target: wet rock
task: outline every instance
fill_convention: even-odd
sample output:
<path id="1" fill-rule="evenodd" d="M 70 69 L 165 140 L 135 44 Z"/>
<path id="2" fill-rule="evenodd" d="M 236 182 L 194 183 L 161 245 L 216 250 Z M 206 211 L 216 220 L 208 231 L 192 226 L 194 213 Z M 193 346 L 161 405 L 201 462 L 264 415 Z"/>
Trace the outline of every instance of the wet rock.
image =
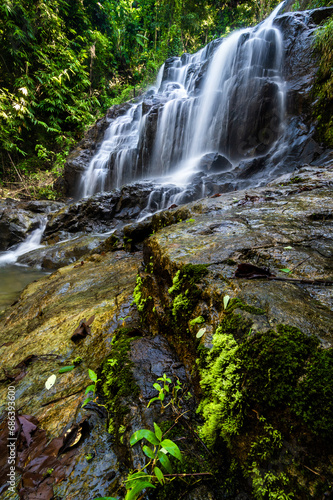
<path id="1" fill-rule="evenodd" d="M 6 250 L 12 246 L 20 243 L 25 240 L 28 234 L 41 225 L 42 216 L 45 215 L 55 209 L 59 209 L 63 205 L 62 203 L 42 201 L 25 202 L 8 199 L 0 202 L 0 251 Z"/>
<path id="2" fill-rule="evenodd" d="M 121 189 L 116 189 L 108 193 L 101 193 L 89 198 L 74 203 L 53 214 L 49 219 L 45 231 L 45 239 L 57 237 L 63 239 L 69 235 L 95 232 L 96 233 L 101 233 L 109 231 L 123 225 L 127 222 L 138 217 L 140 213 L 147 205 L 150 194 L 154 187 L 153 183 L 147 182 L 143 182 L 125 186 Z"/>
<path id="3" fill-rule="evenodd" d="M 18 263 L 35 267 L 39 267 L 52 270 L 63 267 L 80 260 L 83 256 L 87 256 L 95 252 L 96 250 L 107 237 L 102 235 L 96 235 L 92 236 L 81 236 L 65 241 L 61 241 L 42 248 L 37 249 L 27 253 L 18 258 Z"/>
<path id="4" fill-rule="evenodd" d="M 90 416 L 87 430 L 78 441 L 76 446 L 65 451 L 60 457 L 67 466 L 66 479 L 58 484 L 51 482 L 55 496 L 67 497 L 80 490 L 80 498 L 87 500 L 101 495 L 106 496 L 117 489 L 121 475 L 117 457 L 109 435 L 105 429 L 106 415 L 97 405 L 92 405 L 85 410 L 79 409 L 85 397 L 84 390 L 89 383 L 88 368 L 97 370 L 103 359 L 111 350 L 112 332 L 122 324 L 122 319 L 131 309 L 131 297 L 141 256 L 128 256 L 123 251 L 103 256 L 99 256 L 79 267 L 68 266 L 36 283 L 29 285 L 22 294 L 19 302 L 7 311 L 1 322 L 2 331 L 6 332 L 1 344 L 1 379 L 0 384 L 1 402 L 0 414 L 3 423 L 7 388 L 10 379 L 5 377 L 13 373 L 13 368 L 29 358 L 34 360 L 27 365 L 24 375 L 15 382 L 17 407 L 27 415 L 33 415 L 38 421 L 38 428 L 44 431 L 48 441 L 59 436 L 80 422 Z M 77 344 L 71 342 L 71 336 L 82 318 L 95 316 L 91 329 L 91 334 Z M 69 373 L 59 374 L 59 369 L 80 356 L 82 363 Z M 45 382 L 53 373 L 58 377 L 50 390 L 45 389 Z M 17 479 L 29 469 L 32 456 L 17 473 Z M 5 493 L 1 484 L 2 498 L 12 498 L 12 492 Z M 47 461 L 40 474 L 47 475 Z"/>
<path id="5" fill-rule="evenodd" d="M 229 280 L 233 279 L 235 267 L 227 265 L 229 261 L 236 263 L 248 262 L 267 267 L 278 277 L 308 280 L 308 285 L 287 280 L 283 283 L 272 280 L 264 282 L 237 279 L 233 280 L 233 293 L 254 302 L 266 311 L 268 326 L 283 322 L 298 327 L 307 334 L 316 333 L 325 346 L 333 344 L 333 308 L 331 287 L 310 284 L 313 279 L 332 281 L 333 269 L 330 261 L 332 228 L 331 218 L 325 219 L 324 211 L 331 206 L 332 168 L 314 168 L 306 167 L 293 174 L 284 175 L 269 186 L 249 191 L 241 191 L 199 201 L 175 210 L 173 215 L 175 219 L 186 221 L 162 229 L 147 240 L 145 250 L 157 267 L 169 272 L 171 278 L 175 275 L 176 269 L 186 264 L 207 264 L 210 269 Z M 230 293 L 230 289 L 218 279 L 211 282 L 209 297 Z M 219 317 L 222 311 L 212 308 L 209 315 Z M 292 274 L 285 273 L 280 269 L 292 269 Z M 155 224 L 154 219 L 162 216 L 157 214 L 151 221 Z M 170 300 L 165 297 L 165 305 Z"/>
<path id="6" fill-rule="evenodd" d="M 205 172 L 211 173 L 215 173 L 224 172 L 232 169 L 232 165 L 227 158 L 217 153 L 208 153 L 202 157 L 198 165 L 199 169 Z"/>

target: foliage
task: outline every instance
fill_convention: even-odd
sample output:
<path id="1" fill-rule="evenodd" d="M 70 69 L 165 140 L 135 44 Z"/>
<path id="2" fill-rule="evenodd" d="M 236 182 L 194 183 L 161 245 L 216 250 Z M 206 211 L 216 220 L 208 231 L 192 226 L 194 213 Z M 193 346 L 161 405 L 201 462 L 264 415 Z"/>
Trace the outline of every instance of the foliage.
<path id="1" fill-rule="evenodd" d="M 81 2 L 77 0 L 47 0 L 35 2 L 31 0 L 6 0 L 0 4 L 0 41 L 2 50 L 0 60 L 0 179 L 15 180 L 25 168 L 25 158 L 33 159 L 32 172 L 63 166 L 66 154 L 96 117 L 110 106 L 133 97 L 155 78 L 158 69 L 168 56 L 180 55 L 183 51 L 195 51 L 214 38 L 237 27 L 253 23 L 269 12 L 277 2 L 268 0 L 257 2 L 203 0 L 199 3 L 192 0 L 138 0 L 85 0 Z M 49 189 L 39 193 L 39 197 L 53 198 Z"/>
<path id="2" fill-rule="evenodd" d="M 87 403 L 95 399 L 96 387 L 99 381 L 100 382 L 102 380 L 98 379 L 97 375 L 93 370 L 89 369 L 88 371 L 89 377 L 90 379 L 93 383 L 88 386 L 85 391 L 86 396 L 88 393 L 93 392 L 93 396 L 88 396 L 83 403 L 81 407 L 83 408 Z"/>
<path id="3" fill-rule="evenodd" d="M 156 487 L 151 483 L 156 479 L 162 486 L 170 479 L 166 478 L 162 472 L 161 467 L 165 469 L 169 474 L 173 473 L 172 465 L 168 457 L 169 454 L 182 462 L 182 455 L 179 448 L 174 442 L 169 439 L 163 439 L 163 433 L 159 426 L 154 421 L 154 428 L 155 432 L 145 429 L 138 430 L 131 436 L 130 443 L 133 446 L 144 439 L 154 446 L 152 447 L 143 444 L 142 450 L 146 456 L 150 459 L 143 469 L 136 473 L 130 474 L 126 482 L 126 486 L 128 490 L 125 500 L 135 500 L 140 492 L 147 487 Z M 161 466 L 157 467 L 157 462 Z M 145 472 L 147 468 L 149 472 Z"/>
<path id="4" fill-rule="evenodd" d="M 283 433 L 291 426 L 291 421 L 304 426 L 309 435 L 329 438 L 333 430 L 331 415 L 333 411 L 333 390 L 330 383 L 333 375 L 333 349 L 320 349 L 318 337 L 306 335 L 296 328 L 286 325 L 278 325 L 275 330 L 245 334 L 249 327 L 248 321 L 228 308 L 220 325 L 213 336 L 213 348 L 209 351 L 203 350 L 199 365 L 203 395 L 199 410 L 205 420 L 199 434 L 211 448 L 218 447 L 223 439 L 228 443 L 231 449 L 239 437 L 246 435 L 250 425 L 252 432 L 246 437 L 247 445 L 246 458 L 243 462 L 244 472 L 252 478 L 253 494 L 256 499 L 290 499 L 294 497 L 290 486 L 291 476 L 282 472 L 274 464 L 279 463 L 279 455 L 284 439 Z M 257 421 L 253 423 L 253 411 L 257 416 Z M 269 423 L 273 418 L 275 425 Z"/>
<path id="5" fill-rule="evenodd" d="M 330 146 L 333 147 L 333 74 L 332 70 L 333 66 L 333 17 L 326 24 L 317 31 L 314 46 L 316 52 L 320 58 L 320 63 L 314 88 L 314 92 L 316 99 L 314 110 L 315 115 L 318 121 L 318 131 L 320 138 Z"/>

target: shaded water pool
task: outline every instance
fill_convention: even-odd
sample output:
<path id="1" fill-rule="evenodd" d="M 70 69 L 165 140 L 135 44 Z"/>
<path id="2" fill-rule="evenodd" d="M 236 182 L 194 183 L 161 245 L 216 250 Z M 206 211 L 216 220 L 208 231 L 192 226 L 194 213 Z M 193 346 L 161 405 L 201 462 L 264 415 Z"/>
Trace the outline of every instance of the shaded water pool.
<path id="1" fill-rule="evenodd" d="M 5 307 L 13 303 L 19 296 L 21 292 L 29 283 L 42 277 L 50 273 L 43 271 L 23 266 L 11 265 L 0 267 L 0 314 Z"/>

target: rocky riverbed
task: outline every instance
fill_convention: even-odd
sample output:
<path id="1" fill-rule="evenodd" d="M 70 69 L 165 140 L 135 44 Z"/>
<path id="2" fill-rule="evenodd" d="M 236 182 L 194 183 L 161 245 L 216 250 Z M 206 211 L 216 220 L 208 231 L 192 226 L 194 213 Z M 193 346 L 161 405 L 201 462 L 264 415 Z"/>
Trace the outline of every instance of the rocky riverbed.
<path id="1" fill-rule="evenodd" d="M 100 496 L 124 496 L 123 482 L 129 469 L 143 464 L 144 456 L 138 446 L 129 447 L 129 438 L 136 429 L 153 427 L 153 421 L 169 427 L 179 421 L 169 437 L 179 444 L 185 458 L 182 472 L 211 474 L 185 483 L 178 480 L 153 492 L 152 498 L 164 498 L 164 494 L 187 499 L 228 498 L 246 499 L 256 498 L 271 476 L 271 490 L 300 499 L 330 498 L 333 452 L 330 436 L 332 411 L 332 346 L 333 332 L 332 287 L 332 208 L 333 166 L 330 162 L 325 165 L 305 166 L 295 173 L 282 176 L 264 187 L 222 194 L 161 212 L 142 222 L 125 226 L 91 249 L 84 245 L 85 254 L 25 289 L 17 302 L 4 311 L 1 320 L 1 498 L 77 498 L 91 500 Z M 227 404 L 222 410 L 231 422 L 235 417 L 232 404 L 237 393 L 241 395 L 239 411 L 242 420 L 231 433 L 216 419 L 216 442 L 211 442 L 205 425 L 210 422 L 208 404 L 221 404 L 200 381 L 205 379 L 206 348 L 216 350 L 217 328 L 222 336 L 230 335 L 249 363 L 244 377 L 241 363 L 237 365 L 242 382 L 238 386 L 232 377 L 235 358 L 225 358 L 221 371 L 226 377 L 229 369 L 230 385 L 223 388 Z M 6 397 L 9 384 L 15 387 L 18 416 L 16 495 L 8 491 L 6 481 Z M 184 390 L 176 413 L 169 407 L 164 413 L 157 402 L 146 409 L 149 399 L 157 395 L 152 384 L 164 374 L 182 382 Z M 82 407 L 89 380 L 88 369 L 95 371 L 102 380 L 97 387 L 97 399 Z M 53 373 L 58 378 L 48 391 L 44 384 Z M 198 433 L 205 438 L 212 451 L 208 452 L 199 439 Z M 71 372 L 59 373 L 60 368 L 76 365 Z M 195 411 L 200 401 L 206 401 L 199 416 Z M 50 221 L 62 220 L 63 208 Z M 264 272 L 249 268 L 239 268 L 241 264 L 250 264 Z M 179 414 L 187 411 L 187 421 L 179 420 Z M 37 261 L 46 249 L 35 250 Z M 59 221 L 58 232 L 69 229 Z M 222 449 L 222 456 L 210 455 Z M 75 337 L 81 323 L 81 334 Z"/>

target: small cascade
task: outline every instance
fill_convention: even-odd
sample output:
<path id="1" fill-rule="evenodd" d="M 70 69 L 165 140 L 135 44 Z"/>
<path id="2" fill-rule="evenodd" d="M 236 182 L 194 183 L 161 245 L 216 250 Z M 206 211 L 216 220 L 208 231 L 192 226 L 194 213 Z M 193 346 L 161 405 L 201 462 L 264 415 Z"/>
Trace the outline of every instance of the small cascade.
<path id="1" fill-rule="evenodd" d="M 0 266 L 5 266 L 16 263 L 19 257 L 31 251 L 42 247 L 41 242 L 42 238 L 47 222 L 47 218 L 42 218 L 40 223 L 40 227 L 36 229 L 27 237 L 25 241 L 18 245 L 16 249 L 0 253 Z"/>
<path id="2" fill-rule="evenodd" d="M 101 191 L 117 188 L 137 180 L 151 178 L 159 184 L 152 195 L 145 212 L 150 213 L 174 203 L 179 203 L 202 196 L 206 191 L 206 184 L 203 179 L 190 196 L 188 186 L 197 174 L 211 169 L 206 160 L 209 155 L 218 155 L 218 161 L 214 163 L 214 173 L 219 172 L 218 166 L 222 165 L 220 172 L 232 172 L 241 162 L 266 155 L 283 135 L 284 105 L 284 84 L 281 74 L 283 59 L 282 35 L 273 23 L 281 8 L 281 3 L 265 21 L 254 28 L 237 31 L 226 38 L 213 41 L 195 54 L 184 54 L 180 57 L 172 57 L 161 67 L 155 85 L 145 93 L 141 101 L 131 105 L 126 113 L 114 119 L 109 125 L 102 144 L 81 177 L 80 196 L 85 197 Z"/>

